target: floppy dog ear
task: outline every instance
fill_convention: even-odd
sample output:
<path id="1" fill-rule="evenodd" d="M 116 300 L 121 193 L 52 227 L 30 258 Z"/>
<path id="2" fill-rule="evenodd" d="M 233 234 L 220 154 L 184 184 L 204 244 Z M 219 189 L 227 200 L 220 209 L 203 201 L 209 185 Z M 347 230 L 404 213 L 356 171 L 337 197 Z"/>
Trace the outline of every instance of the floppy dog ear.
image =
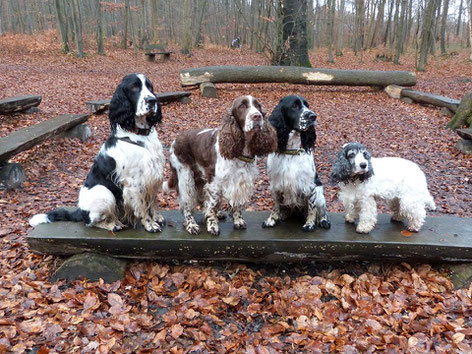
<path id="1" fill-rule="evenodd" d="M 223 120 L 222 126 L 219 131 L 218 142 L 219 140 L 219 151 L 223 158 L 228 159 L 233 159 L 242 154 L 245 145 L 244 134 L 232 113 L 232 108 L 231 111 L 227 114 Z"/>
<path id="2" fill-rule="evenodd" d="M 277 150 L 285 150 L 287 145 L 290 131 L 285 122 L 283 114 L 282 103 L 282 99 L 274 109 L 272 113 L 269 118 L 269 121 L 276 130 L 278 143 Z"/>
<path id="3" fill-rule="evenodd" d="M 311 151 L 314 147 L 316 140 L 316 130 L 315 126 L 311 126 L 308 130 L 304 131 L 302 131 L 300 135 L 302 148 L 307 152 Z"/>
<path id="4" fill-rule="evenodd" d="M 276 131 L 272 125 L 264 118 L 264 123 L 262 128 L 260 132 L 256 132 L 256 137 L 251 139 L 250 140 L 248 146 L 250 153 L 254 155 L 260 156 L 269 154 L 275 152 L 277 148 L 277 135 Z"/>
<path id="5" fill-rule="evenodd" d="M 345 149 L 342 149 L 338 154 L 337 158 L 333 166 L 331 177 L 331 182 L 333 186 L 341 182 L 348 180 L 351 175 L 351 167 L 350 163 L 345 156 Z"/>
<path id="6" fill-rule="evenodd" d="M 113 95 L 112 99 L 110 103 L 109 112 L 109 118 L 112 130 L 115 130 L 117 125 L 119 125 L 127 130 L 133 130 L 135 127 L 135 107 L 132 107 L 132 105 L 124 91 L 124 83 L 122 82 L 118 86 Z"/>

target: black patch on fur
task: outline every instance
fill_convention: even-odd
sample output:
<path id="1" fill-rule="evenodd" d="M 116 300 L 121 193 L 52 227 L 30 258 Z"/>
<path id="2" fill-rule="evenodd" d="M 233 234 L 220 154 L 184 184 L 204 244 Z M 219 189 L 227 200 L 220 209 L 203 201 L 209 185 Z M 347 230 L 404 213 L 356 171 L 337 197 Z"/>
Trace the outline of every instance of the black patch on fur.
<path id="1" fill-rule="evenodd" d="M 62 208 L 49 212 L 47 215 L 48 220 L 52 222 L 61 221 L 70 221 L 77 222 L 84 221 L 86 224 L 90 223 L 89 212 L 82 210 L 78 208 L 72 211 Z"/>
<path id="2" fill-rule="evenodd" d="M 331 183 L 335 185 L 341 182 L 353 182 L 358 181 L 363 182 L 367 180 L 372 177 L 374 173 L 371 160 L 371 155 L 363 145 L 357 142 L 352 142 L 345 145 L 338 154 L 332 170 L 331 177 Z M 355 151 L 356 153 L 360 151 L 365 151 L 365 157 L 368 162 L 368 169 L 367 173 L 352 175 L 352 166 L 347 154 L 351 150 Z"/>
<path id="3" fill-rule="evenodd" d="M 117 205 L 122 205 L 123 200 L 122 193 L 122 187 L 116 184 L 113 180 L 114 173 L 116 169 L 116 162 L 112 157 L 99 153 L 96 158 L 91 169 L 88 174 L 86 179 L 84 183 L 84 186 L 90 189 L 97 185 L 102 185 L 111 191 L 114 196 L 116 200 Z M 116 138 L 109 138 L 105 144 L 107 144 L 108 140 L 114 139 L 116 144 Z"/>
<path id="4" fill-rule="evenodd" d="M 314 180 L 315 182 L 315 186 L 317 187 L 322 186 L 322 183 L 317 172 L 316 171 Z"/>

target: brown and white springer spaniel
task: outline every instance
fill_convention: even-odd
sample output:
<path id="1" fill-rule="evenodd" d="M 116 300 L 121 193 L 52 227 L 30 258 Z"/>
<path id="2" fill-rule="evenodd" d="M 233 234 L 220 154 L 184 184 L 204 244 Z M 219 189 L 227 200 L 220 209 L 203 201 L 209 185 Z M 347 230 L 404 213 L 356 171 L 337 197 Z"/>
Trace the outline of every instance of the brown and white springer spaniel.
<path id="1" fill-rule="evenodd" d="M 172 169 L 171 178 L 164 185 L 164 189 L 176 188 L 178 192 L 180 209 L 184 215 L 184 225 L 189 234 L 198 234 L 200 229 L 194 218 L 194 214 L 198 205 L 201 205 L 208 232 L 214 235 L 219 235 L 218 215 L 222 202 L 222 198 L 226 199 L 235 229 L 246 229 L 246 224 L 242 216 L 242 211 L 252 195 L 258 170 L 255 161 L 257 156 L 266 155 L 277 150 L 277 139 L 275 130 L 265 118 L 266 112 L 255 98 L 248 95 L 235 99 L 228 114 L 224 118 L 220 128 L 191 130 L 182 133 L 174 141 L 170 149 L 170 162 Z"/>

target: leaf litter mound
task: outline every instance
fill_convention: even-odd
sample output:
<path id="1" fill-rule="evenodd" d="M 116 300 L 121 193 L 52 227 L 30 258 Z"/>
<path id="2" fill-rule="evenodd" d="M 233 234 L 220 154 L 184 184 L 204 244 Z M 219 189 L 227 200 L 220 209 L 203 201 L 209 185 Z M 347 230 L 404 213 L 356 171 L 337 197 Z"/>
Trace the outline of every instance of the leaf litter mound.
<path id="1" fill-rule="evenodd" d="M 31 215 L 65 205 L 75 205 L 80 187 L 100 146 L 109 134 L 107 115 L 97 115 L 88 120 L 94 135 L 89 141 L 51 139 L 14 157 L 12 161 L 22 163 L 28 177 L 22 188 L 14 191 L 0 191 L 0 297 L 0 351 L 22 352 L 33 349 L 40 353 L 69 351 L 100 352 L 162 351 L 175 353 L 194 352 L 242 352 L 252 353 L 337 351 L 349 353 L 384 351 L 391 352 L 470 352 L 472 340 L 472 287 L 455 291 L 444 270 L 425 265 L 366 263 L 348 263 L 289 265 L 245 265 L 233 263 L 201 263 L 187 262 L 172 264 L 148 261 L 132 261 L 123 280 L 112 283 L 77 281 L 71 284 L 48 282 L 49 275 L 62 263 L 58 257 L 34 255 L 26 246 L 27 220 Z M 185 129 L 217 126 L 233 99 L 242 94 L 253 94 L 271 111 L 281 97 L 294 93 L 303 95 L 318 115 L 316 157 L 317 168 L 326 187 L 328 211 L 342 212 L 341 205 L 336 199 L 337 188 L 329 185 L 329 172 L 337 152 L 345 142 L 356 140 L 366 145 L 375 156 L 399 156 L 413 160 L 424 170 L 438 208 L 434 215 L 472 216 L 471 156 L 465 156 L 453 149 L 458 137 L 443 128 L 449 118 L 441 115 L 438 109 L 419 105 L 407 105 L 370 88 L 301 86 L 285 84 L 219 85 L 219 99 L 204 99 L 194 90 L 190 104 L 169 104 L 163 107 L 164 121 L 158 129 L 163 144 L 168 147 L 177 133 Z M 267 58 L 251 52 L 218 48 L 197 49 L 191 58 L 177 53 L 167 62 L 146 63 L 143 55 L 108 47 L 106 57 L 91 54 L 84 59 L 61 55 L 54 32 L 34 37 L 5 35 L 0 41 L 0 91 L 3 97 L 25 94 L 39 94 L 44 97 L 38 113 L 0 116 L 0 137 L 13 131 L 65 113 L 86 113 L 85 101 L 110 98 L 124 74 L 141 71 L 151 79 L 157 92 L 181 90 L 178 73 L 181 68 L 214 65 L 268 65 Z M 426 73 L 418 73 L 418 89 L 459 99 L 472 87 L 466 52 L 432 60 Z M 401 66 L 374 61 L 375 53 L 364 53 L 363 62 L 348 52 L 334 64 L 326 63 L 326 52 L 320 51 L 310 56 L 313 67 L 385 70 L 414 70 L 414 56 L 404 56 Z M 265 159 L 259 162 L 261 173 L 249 210 L 267 210 L 272 206 L 265 169 Z M 161 208 L 176 208 L 175 193 L 160 197 Z"/>

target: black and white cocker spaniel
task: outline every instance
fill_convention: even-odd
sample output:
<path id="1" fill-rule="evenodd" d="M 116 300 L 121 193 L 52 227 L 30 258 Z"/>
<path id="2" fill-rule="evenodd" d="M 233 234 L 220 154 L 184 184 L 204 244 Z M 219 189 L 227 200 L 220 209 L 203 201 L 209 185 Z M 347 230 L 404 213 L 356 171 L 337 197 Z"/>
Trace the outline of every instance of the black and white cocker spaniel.
<path id="1" fill-rule="evenodd" d="M 203 205 L 203 213 L 208 233 L 215 235 L 219 235 L 218 214 L 222 205 L 222 198 L 226 199 L 235 229 L 246 229 L 246 224 L 241 214 L 253 192 L 258 171 L 255 161 L 257 156 L 265 155 L 276 150 L 276 135 L 275 131 L 265 118 L 265 111 L 257 99 L 251 96 L 243 96 L 234 100 L 229 112 L 224 118 L 220 128 L 191 130 L 180 134 L 173 142 L 170 149 L 170 162 L 172 169 L 171 178 L 164 185 L 164 189 L 177 188 L 180 208 L 184 216 L 184 225 L 189 234 L 198 234 L 200 229 L 194 218 L 194 214 L 198 205 Z"/>
<path id="2" fill-rule="evenodd" d="M 270 215 L 264 223 L 262 227 L 272 227 L 281 221 L 287 218 L 294 212 L 300 212 L 307 218 L 302 228 L 306 232 L 314 231 L 317 225 L 322 228 L 329 229 L 330 225 L 327 212 L 323 186 L 316 171 L 314 159 L 312 153 L 316 139 L 316 114 L 309 107 L 308 102 L 300 95 L 291 95 L 282 98 L 270 116 L 269 121 L 275 128 L 277 132 L 278 144 L 277 151 L 268 156 L 267 169 L 270 181 L 270 187 L 274 201 L 274 206 Z"/>
<path id="3" fill-rule="evenodd" d="M 113 231 L 117 231 L 128 225 L 136 226 L 140 222 L 148 232 L 161 232 L 165 219 L 158 211 L 157 195 L 162 185 L 165 160 L 162 146 L 154 126 L 161 121 L 162 117 L 160 105 L 154 93 L 152 83 L 142 74 L 131 74 L 124 77 L 113 95 L 109 109 L 109 118 L 111 126 L 111 134 L 101 147 L 79 193 L 78 210 L 57 209 L 46 214 L 37 214 L 30 219 L 31 226 L 57 221 L 84 221 L 87 226 L 93 226 Z"/>
<path id="4" fill-rule="evenodd" d="M 426 177 L 417 164 L 404 158 L 393 157 L 373 158 L 364 146 L 356 141 L 344 145 L 338 155 L 331 174 L 332 183 L 340 185 L 339 198 L 342 202 L 346 211 L 345 222 L 354 223 L 358 217 L 359 220 L 356 231 L 360 233 L 368 233 L 375 227 L 377 220 L 377 205 L 376 200 L 384 200 L 392 211 L 391 221 L 399 221 L 406 220 L 408 229 L 415 232 L 419 231 L 425 221 L 426 209 L 435 210 L 435 203 L 428 190 Z"/>

